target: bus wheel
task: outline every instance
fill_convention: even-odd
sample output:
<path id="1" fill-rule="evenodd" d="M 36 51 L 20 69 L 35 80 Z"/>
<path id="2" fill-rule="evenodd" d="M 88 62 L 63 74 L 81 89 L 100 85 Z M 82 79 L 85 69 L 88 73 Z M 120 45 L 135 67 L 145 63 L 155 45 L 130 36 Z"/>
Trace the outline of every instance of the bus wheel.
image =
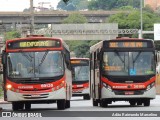
<path id="1" fill-rule="evenodd" d="M 64 110 L 65 108 L 66 101 L 64 100 L 57 100 L 57 106 L 58 110 Z"/>
<path id="2" fill-rule="evenodd" d="M 143 102 L 139 101 L 138 100 L 137 105 L 142 105 L 142 103 Z"/>
<path id="3" fill-rule="evenodd" d="M 100 102 L 100 106 L 103 107 L 107 107 L 108 105 L 105 100 L 101 100 Z"/>
<path id="4" fill-rule="evenodd" d="M 15 110 L 23 109 L 24 108 L 24 104 L 22 103 L 16 102 L 12 102 L 12 109 Z"/>
<path id="5" fill-rule="evenodd" d="M 25 103 L 25 110 L 30 110 L 31 108 L 31 103 Z"/>
<path id="6" fill-rule="evenodd" d="M 150 99 L 146 99 L 143 103 L 144 103 L 144 106 L 150 106 Z"/>
<path id="7" fill-rule="evenodd" d="M 135 106 L 136 104 L 136 102 L 134 101 L 129 101 L 129 102 L 131 106 Z"/>
<path id="8" fill-rule="evenodd" d="M 14 110 L 18 110 L 18 104 L 16 102 L 12 102 L 12 109 Z"/>
<path id="9" fill-rule="evenodd" d="M 70 100 L 66 100 L 65 108 L 70 108 Z"/>
<path id="10" fill-rule="evenodd" d="M 19 104 L 19 109 L 23 110 L 24 108 L 24 103 L 19 103 L 18 106 Z"/>
<path id="11" fill-rule="evenodd" d="M 90 100 L 90 95 L 88 94 L 86 95 L 84 95 L 83 98 L 85 100 Z"/>
<path id="12" fill-rule="evenodd" d="M 98 101 L 94 99 L 92 100 L 93 102 L 93 106 L 98 106 Z"/>

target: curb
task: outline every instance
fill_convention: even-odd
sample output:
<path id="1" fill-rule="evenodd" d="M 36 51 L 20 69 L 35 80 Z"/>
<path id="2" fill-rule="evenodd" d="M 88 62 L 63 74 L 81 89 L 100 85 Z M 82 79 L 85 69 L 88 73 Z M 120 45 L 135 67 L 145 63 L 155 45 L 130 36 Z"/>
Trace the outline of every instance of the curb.
<path id="1" fill-rule="evenodd" d="M 10 102 L 5 101 L 2 99 L 0 99 L 0 104 L 9 104 Z"/>
<path id="2" fill-rule="evenodd" d="M 2 101 L 0 101 L 0 104 L 10 104 L 10 102 Z"/>

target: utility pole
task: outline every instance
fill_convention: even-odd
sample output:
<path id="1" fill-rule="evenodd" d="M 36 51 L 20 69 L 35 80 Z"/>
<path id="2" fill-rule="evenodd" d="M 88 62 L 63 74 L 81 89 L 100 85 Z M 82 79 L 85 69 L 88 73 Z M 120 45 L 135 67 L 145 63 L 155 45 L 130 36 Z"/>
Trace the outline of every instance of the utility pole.
<path id="1" fill-rule="evenodd" d="M 143 28 L 143 19 L 142 6 L 142 0 L 140 0 L 140 17 L 141 15 L 140 19 L 141 23 L 140 21 L 141 25 L 140 36 L 140 38 L 143 38 L 143 32 L 142 34 Z"/>
<path id="2" fill-rule="evenodd" d="M 30 0 L 30 18 L 31 16 L 30 20 L 31 24 L 30 22 L 30 34 L 34 34 L 34 11 L 33 4 L 33 0 Z"/>

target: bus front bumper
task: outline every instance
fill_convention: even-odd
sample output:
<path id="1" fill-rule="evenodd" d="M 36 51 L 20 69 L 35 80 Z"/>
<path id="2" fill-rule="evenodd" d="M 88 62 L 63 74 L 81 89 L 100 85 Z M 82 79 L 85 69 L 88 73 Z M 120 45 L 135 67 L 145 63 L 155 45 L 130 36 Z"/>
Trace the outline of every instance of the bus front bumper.
<path id="1" fill-rule="evenodd" d="M 132 94 L 134 95 L 119 95 L 115 94 L 115 92 L 104 87 L 103 86 L 101 93 L 101 99 L 117 98 L 119 99 L 130 98 L 128 99 L 133 98 L 145 98 L 154 99 L 156 95 L 156 91 L 155 87 L 153 87 L 149 90 L 148 91 L 144 91 L 143 94 L 137 95 Z"/>
<path id="2" fill-rule="evenodd" d="M 35 93 L 37 92 L 33 93 L 22 93 L 14 92 L 10 90 L 7 91 L 7 101 L 11 102 L 14 101 L 36 101 L 34 100 L 38 101 L 49 100 L 53 100 L 66 99 L 66 92 L 65 88 L 61 88 L 61 89 L 51 92 L 41 93 Z"/>

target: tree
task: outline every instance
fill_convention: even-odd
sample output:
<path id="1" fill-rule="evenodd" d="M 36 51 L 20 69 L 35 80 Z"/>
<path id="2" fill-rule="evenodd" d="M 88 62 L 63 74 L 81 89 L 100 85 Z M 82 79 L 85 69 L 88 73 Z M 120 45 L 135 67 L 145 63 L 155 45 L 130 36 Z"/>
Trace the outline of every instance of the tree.
<path id="1" fill-rule="evenodd" d="M 114 23 L 118 23 L 119 29 L 140 29 L 140 12 L 139 10 L 135 10 L 129 13 L 119 13 L 111 16 L 107 22 Z M 143 30 L 148 31 L 152 31 L 153 29 L 153 23 L 155 23 L 160 22 L 160 17 L 159 19 L 158 14 L 151 12 L 153 11 L 148 12 L 148 10 L 144 11 L 143 12 Z M 147 38 L 152 38 L 153 40 L 153 35 L 145 35 L 142 37 Z M 139 35 L 135 36 L 133 37 L 139 37 L 137 36 Z M 134 36 L 129 36 L 132 37 Z"/>
<path id="2" fill-rule="evenodd" d="M 139 8 L 140 6 L 140 1 L 138 0 L 90 0 L 89 2 L 88 9 L 91 10 L 100 10 L 98 9 L 107 10 L 115 9 L 125 6 L 132 6 L 134 8 Z"/>
<path id="3" fill-rule="evenodd" d="M 63 0 L 64 3 L 66 3 L 70 0 Z"/>
<path id="4" fill-rule="evenodd" d="M 66 4 L 62 1 L 64 0 L 62 0 L 58 3 L 57 8 L 57 9 L 70 11 L 81 10 L 88 9 L 88 1 L 84 0 L 69 0 Z"/>
<path id="5" fill-rule="evenodd" d="M 78 13 L 74 13 L 70 15 L 68 17 L 61 22 L 65 23 L 87 23 L 87 18 L 82 15 Z"/>
<path id="6" fill-rule="evenodd" d="M 11 32 L 7 32 L 5 36 L 6 41 L 7 40 L 16 38 L 20 38 L 21 36 L 21 34 L 19 32 L 15 31 L 9 31 Z"/>
<path id="7" fill-rule="evenodd" d="M 89 57 L 89 48 L 90 50 L 89 42 L 91 41 L 83 41 L 79 42 L 82 43 L 78 45 L 75 49 L 76 56 L 81 57 Z"/>

